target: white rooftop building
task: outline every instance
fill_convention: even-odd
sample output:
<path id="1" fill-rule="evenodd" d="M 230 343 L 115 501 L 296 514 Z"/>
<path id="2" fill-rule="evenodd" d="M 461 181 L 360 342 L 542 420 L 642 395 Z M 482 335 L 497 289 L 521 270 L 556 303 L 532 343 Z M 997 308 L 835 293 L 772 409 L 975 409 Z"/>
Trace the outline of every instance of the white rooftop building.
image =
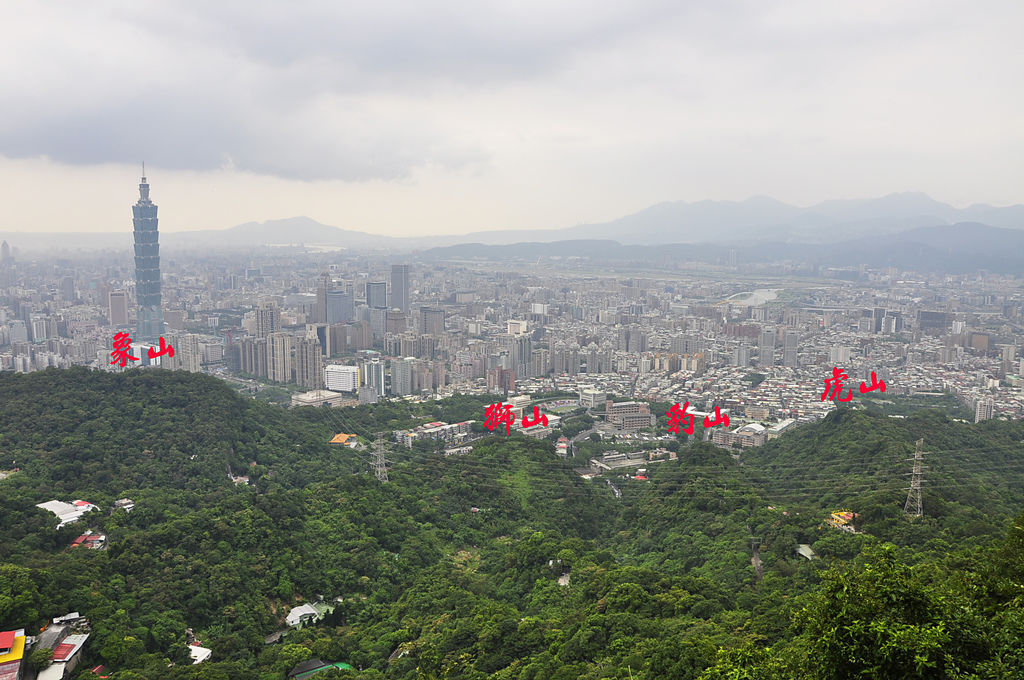
<path id="1" fill-rule="evenodd" d="M 97 506 L 85 501 L 79 500 L 75 500 L 70 504 L 62 501 L 52 500 L 35 506 L 54 513 L 60 521 L 57 528 L 59 529 L 66 525 L 77 521 L 88 512 L 97 509 Z"/>

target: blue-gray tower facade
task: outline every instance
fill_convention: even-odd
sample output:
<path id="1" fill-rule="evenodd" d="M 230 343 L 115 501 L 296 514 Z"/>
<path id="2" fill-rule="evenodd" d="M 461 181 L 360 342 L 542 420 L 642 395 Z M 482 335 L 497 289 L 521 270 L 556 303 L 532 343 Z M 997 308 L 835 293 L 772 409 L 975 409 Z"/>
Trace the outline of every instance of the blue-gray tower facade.
<path id="1" fill-rule="evenodd" d="M 157 207 L 149 198 L 149 186 L 143 173 L 139 186 L 140 198 L 133 208 L 136 290 L 138 307 L 136 341 L 157 341 L 164 331 L 161 303 L 161 281 L 159 263 L 159 253 Z"/>

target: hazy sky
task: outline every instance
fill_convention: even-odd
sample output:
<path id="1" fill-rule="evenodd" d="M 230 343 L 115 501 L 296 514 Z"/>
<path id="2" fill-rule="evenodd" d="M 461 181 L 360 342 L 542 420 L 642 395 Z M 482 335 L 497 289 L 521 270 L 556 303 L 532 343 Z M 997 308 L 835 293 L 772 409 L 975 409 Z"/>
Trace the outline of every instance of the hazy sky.
<path id="1" fill-rule="evenodd" d="M 825 199 L 871 197 L 899 191 L 922 191 L 954 205 L 1024 203 L 1024 1 L 938 1 L 711 0 L 375 2 L 74 2 L 0 3 L 0 231 L 109 231 L 129 229 L 141 161 L 145 160 L 163 231 L 228 227 L 241 222 L 305 215 L 332 225 L 392 235 L 512 228 L 550 228 L 612 219 L 665 200 L 741 199 L 760 194 L 803 205 Z"/>

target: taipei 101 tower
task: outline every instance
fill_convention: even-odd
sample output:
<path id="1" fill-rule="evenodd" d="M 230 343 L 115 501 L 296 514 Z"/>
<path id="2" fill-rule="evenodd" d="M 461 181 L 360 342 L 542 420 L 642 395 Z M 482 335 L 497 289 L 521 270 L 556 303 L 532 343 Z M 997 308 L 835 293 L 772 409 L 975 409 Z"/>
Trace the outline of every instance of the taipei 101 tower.
<path id="1" fill-rule="evenodd" d="M 143 165 L 143 175 L 139 186 L 140 198 L 133 208 L 136 292 L 138 307 L 136 341 L 156 342 L 164 332 L 161 304 L 161 281 L 159 265 L 159 253 L 157 207 L 149 198 L 149 189 Z"/>

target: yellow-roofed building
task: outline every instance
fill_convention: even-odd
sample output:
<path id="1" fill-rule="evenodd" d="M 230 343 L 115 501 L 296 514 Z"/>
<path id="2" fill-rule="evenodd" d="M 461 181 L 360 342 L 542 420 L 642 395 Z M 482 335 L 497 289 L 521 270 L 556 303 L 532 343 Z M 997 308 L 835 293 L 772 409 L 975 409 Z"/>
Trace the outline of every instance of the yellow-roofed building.
<path id="1" fill-rule="evenodd" d="M 331 444 L 340 444 L 351 447 L 355 446 L 357 442 L 357 436 L 354 434 L 338 433 L 330 441 Z"/>
<path id="2" fill-rule="evenodd" d="M 24 653 L 26 638 L 24 629 L 13 631 L 0 631 L 0 680 L 15 680 L 21 676 L 21 663 Z"/>

